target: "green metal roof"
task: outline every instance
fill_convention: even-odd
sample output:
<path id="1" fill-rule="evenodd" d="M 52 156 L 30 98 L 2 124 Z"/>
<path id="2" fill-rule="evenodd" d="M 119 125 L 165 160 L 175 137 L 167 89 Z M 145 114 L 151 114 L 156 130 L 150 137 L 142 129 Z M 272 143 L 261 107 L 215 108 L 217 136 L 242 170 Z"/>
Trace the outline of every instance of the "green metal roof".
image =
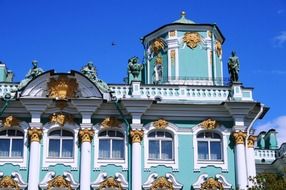
<path id="1" fill-rule="evenodd" d="M 181 13 L 181 18 L 173 22 L 173 23 L 177 23 L 190 24 L 195 24 L 195 22 L 186 18 L 186 13 L 187 12 L 183 11 Z"/>

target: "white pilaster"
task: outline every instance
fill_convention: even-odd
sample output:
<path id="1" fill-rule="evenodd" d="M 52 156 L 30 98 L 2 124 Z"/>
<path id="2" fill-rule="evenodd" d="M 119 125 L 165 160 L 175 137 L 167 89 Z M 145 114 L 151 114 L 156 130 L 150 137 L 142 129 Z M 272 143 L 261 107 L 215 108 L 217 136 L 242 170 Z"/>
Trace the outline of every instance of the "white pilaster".
<path id="1" fill-rule="evenodd" d="M 28 135 L 30 139 L 30 152 L 29 167 L 28 186 L 28 190 L 34 190 L 38 189 L 39 182 L 40 168 L 40 141 L 42 137 L 42 131 L 40 128 L 41 124 L 39 123 L 32 123 L 29 125 L 35 128 L 30 128 L 28 132 Z"/>
<path id="2" fill-rule="evenodd" d="M 143 130 L 141 130 L 135 129 L 137 130 L 132 130 L 130 133 L 131 139 L 132 137 L 132 189 L 141 189 L 142 182 L 141 159 L 141 142 L 143 138 L 144 133 Z"/>
<path id="3" fill-rule="evenodd" d="M 255 161 L 255 157 L 254 144 L 256 139 L 257 138 L 253 136 L 249 136 L 248 139 L 246 151 L 247 163 L 247 171 L 248 173 L 247 177 L 252 177 L 252 178 L 256 176 L 256 170 Z M 251 181 L 249 181 L 249 187 L 252 187 L 253 185 Z"/>
<path id="4" fill-rule="evenodd" d="M 245 150 L 245 146 L 244 144 L 246 135 L 245 133 L 240 131 L 241 132 L 235 132 L 233 135 L 235 139 L 235 157 L 236 175 L 236 180 L 237 188 L 240 190 L 245 190 L 247 189 L 248 179 L 247 174 L 246 159 Z"/>

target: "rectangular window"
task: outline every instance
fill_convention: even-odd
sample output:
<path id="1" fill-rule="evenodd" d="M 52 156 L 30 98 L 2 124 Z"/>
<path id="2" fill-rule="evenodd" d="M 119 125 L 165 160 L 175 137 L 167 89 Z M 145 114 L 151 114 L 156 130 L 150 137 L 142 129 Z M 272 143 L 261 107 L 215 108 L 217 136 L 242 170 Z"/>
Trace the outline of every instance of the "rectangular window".
<path id="1" fill-rule="evenodd" d="M 12 139 L 12 150 L 11 155 L 12 157 L 16 157 L 21 158 L 23 155 L 23 139 Z"/>
<path id="2" fill-rule="evenodd" d="M 159 141 L 151 140 L 149 142 L 149 159 L 160 159 L 160 152 L 159 145 Z"/>
<path id="3" fill-rule="evenodd" d="M 69 158 L 73 157 L 73 140 L 69 139 L 63 139 L 62 142 L 62 157 L 65 158 Z"/>
<path id="4" fill-rule="evenodd" d="M 222 159 L 221 154 L 221 143 L 219 142 L 210 142 L 210 149 L 211 153 L 210 151 L 211 156 L 211 160 L 220 160 Z"/>
<path id="5" fill-rule="evenodd" d="M 0 157 L 9 157 L 10 141 L 9 139 L 0 139 Z"/>
<path id="6" fill-rule="evenodd" d="M 122 140 L 112 140 L 112 158 L 115 159 L 123 159 L 124 157 L 124 141 Z"/>
<path id="7" fill-rule="evenodd" d="M 60 157 L 60 140 L 56 139 L 50 139 L 49 142 L 49 157 L 58 158 Z"/>
<path id="8" fill-rule="evenodd" d="M 201 160 L 208 160 L 208 142 L 200 141 L 198 141 L 198 159 Z"/>
<path id="9" fill-rule="evenodd" d="M 161 153 L 162 151 L 162 158 L 160 159 L 167 160 L 172 160 L 172 141 L 161 141 L 162 148 Z"/>
<path id="10" fill-rule="evenodd" d="M 109 159 L 110 157 L 110 140 L 100 139 L 99 142 L 99 159 Z"/>

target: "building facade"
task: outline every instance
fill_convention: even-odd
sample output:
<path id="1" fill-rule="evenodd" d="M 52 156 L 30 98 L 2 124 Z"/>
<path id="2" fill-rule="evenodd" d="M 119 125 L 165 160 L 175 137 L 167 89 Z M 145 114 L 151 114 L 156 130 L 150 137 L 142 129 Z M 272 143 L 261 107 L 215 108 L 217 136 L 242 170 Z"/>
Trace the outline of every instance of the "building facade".
<path id="1" fill-rule="evenodd" d="M 137 190 L 144 189 L 149 190 L 168 189 L 172 190 L 191 189 L 246 189 L 251 185 L 247 176 L 256 176 L 254 144 L 255 139 L 251 132 L 252 125 L 257 119 L 261 119 L 268 109 L 253 99 L 253 89 L 244 87 L 238 79 L 239 62 L 234 52 L 230 58 L 228 65 L 232 80 L 225 80 L 223 72 L 222 53 L 223 36 L 216 24 L 198 24 L 186 18 L 183 12 L 181 18 L 174 22 L 163 26 L 144 36 L 142 41 L 145 52 L 143 64 L 139 64 L 136 56 L 128 60 L 128 73 L 126 84 L 108 85 L 97 77 L 95 67 L 90 62 L 79 71 L 72 71 L 68 73 L 58 73 L 52 70 L 44 72 L 35 60 L 31 69 L 20 83 L 12 82 L 12 74 L 2 62 L 0 69 L 1 74 L 0 93 L 1 97 L 0 156 L 0 189 L 26 189 L 30 190 L 75 189 L 85 190 L 96 189 Z"/>

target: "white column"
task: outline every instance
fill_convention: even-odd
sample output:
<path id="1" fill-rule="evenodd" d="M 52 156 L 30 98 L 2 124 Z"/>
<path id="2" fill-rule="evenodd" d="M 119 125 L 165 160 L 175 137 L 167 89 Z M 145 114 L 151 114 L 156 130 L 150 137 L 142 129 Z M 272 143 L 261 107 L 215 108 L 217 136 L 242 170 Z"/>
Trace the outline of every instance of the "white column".
<path id="1" fill-rule="evenodd" d="M 80 190 L 88 190 L 90 189 L 90 185 L 91 163 L 91 144 L 94 133 L 95 132 L 91 129 L 86 128 L 80 130 L 79 134 L 81 145 L 81 153 L 80 172 Z"/>
<path id="2" fill-rule="evenodd" d="M 254 146 L 254 142 L 255 144 L 256 137 L 252 136 L 248 136 L 250 137 L 247 140 L 246 156 L 247 158 L 247 169 L 248 173 L 247 177 L 255 177 L 256 175 L 255 157 Z M 253 187 L 251 186 L 253 185 L 250 180 L 249 183 L 249 187 Z"/>
<path id="3" fill-rule="evenodd" d="M 234 132 L 233 135 L 235 139 L 235 154 L 236 180 L 237 188 L 240 190 L 246 190 L 247 188 L 248 180 L 247 173 L 246 160 L 245 151 L 245 147 L 244 143 L 245 141 L 246 133 L 239 131 L 241 132 Z"/>
<path id="4" fill-rule="evenodd" d="M 143 138 L 144 132 L 145 131 L 141 130 L 135 129 L 130 132 L 131 140 L 132 138 L 132 189 L 137 190 L 142 189 L 142 178 L 141 173 L 142 175 L 141 168 L 141 142 Z"/>
<path id="5" fill-rule="evenodd" d="M 39 183 L 40 167 L 40 141 L 42 137 L 42 129 L 34 128 L 30 128 L 28 131 L 28 135 L 30 139 L 30 152 L 29 167 L 28 186 L 28 190 L 37 190 L 38 188 Z"/>

